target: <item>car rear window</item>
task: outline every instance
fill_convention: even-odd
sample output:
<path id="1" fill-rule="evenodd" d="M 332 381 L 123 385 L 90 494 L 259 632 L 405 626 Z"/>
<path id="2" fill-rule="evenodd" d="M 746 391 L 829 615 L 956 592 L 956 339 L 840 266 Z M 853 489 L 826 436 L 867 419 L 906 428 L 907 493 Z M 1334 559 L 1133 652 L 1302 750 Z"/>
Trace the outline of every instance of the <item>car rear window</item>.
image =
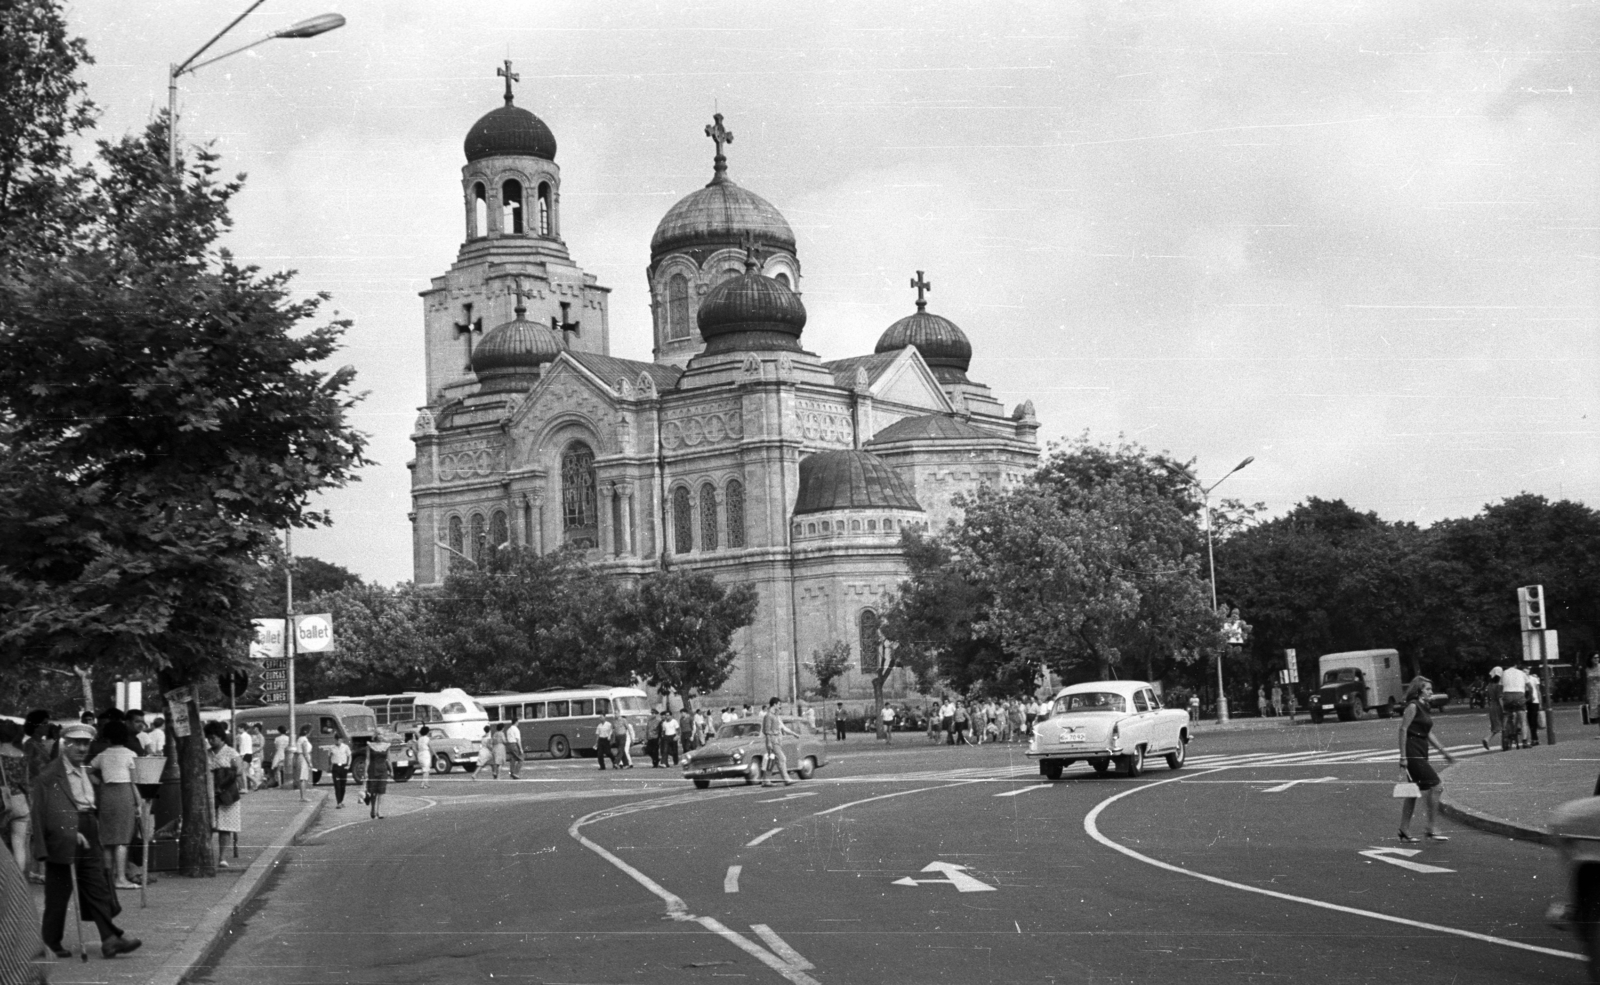
<path id="1" fill-rule="evenodd" d="M 1064 714 L 1098 712 L 1127 712 L 1127 698 L 1122 695 L 1110 692 L 1081 692 L 1061 696 L 1056 700 L 1052 714 L 1060 715 Z"/>

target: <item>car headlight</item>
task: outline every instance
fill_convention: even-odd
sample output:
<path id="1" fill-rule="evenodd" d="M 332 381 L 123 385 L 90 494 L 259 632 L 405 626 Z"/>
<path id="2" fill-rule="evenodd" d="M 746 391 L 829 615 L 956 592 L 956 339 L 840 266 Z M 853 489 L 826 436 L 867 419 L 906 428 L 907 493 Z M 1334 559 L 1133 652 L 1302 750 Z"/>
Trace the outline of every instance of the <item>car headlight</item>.
<path id="1" fill-rule="evenodd" d="M 743 755 L 742 750 L 736 750 L 732 755 L 732 761 L 736 763 L 742 761 Z"/>

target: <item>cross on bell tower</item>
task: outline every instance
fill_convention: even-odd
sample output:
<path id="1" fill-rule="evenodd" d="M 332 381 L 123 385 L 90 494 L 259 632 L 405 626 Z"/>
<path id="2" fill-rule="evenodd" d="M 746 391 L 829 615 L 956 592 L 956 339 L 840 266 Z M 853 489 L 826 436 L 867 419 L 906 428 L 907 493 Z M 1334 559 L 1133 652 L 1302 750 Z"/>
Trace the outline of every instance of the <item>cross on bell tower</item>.
<path id="1" fill-rule="evenodd" d="M 562 341 L 563 347 L 570 348 L 568 332 L 575 334 L 580 333 L 581 325 L 581 320 L 575 322 L 570 320 L 570 302 L 560 302 L 561 314 L 559 318 L 552 316 L 551 321 L 551 329 L 559 334 Z"/>
<path id="2" fill-rule="evenodd" d="M 746 253 L 745 265 L 747 272 L 759 271 L 764 252 L 757 241 L 753 232 L 746 230 L 741 240 L 741 247 Z"/>
<path id="3" fill-rule="evenodd" d="M 533 293 L 524 289 L 520 278 L 515 278 L 513 282 L 513 294 L 517 300 L 514 311 L 517 320 L 524 320 L 526 309 L 525 301 Z"/>
<path id="4" fill-rule="evenodd" d="M 734 139 L 734 134 L 723 126 L 723 115 L 718 111 L 714 116 L 714 123 L 705 127 L 705 134 L 713 140 L 716 147 L 714 162 L 714 172 L 713 183 L 718 183 L 726 181 L 726 160 L 723 150 L 723 145 L 732 143 Z"/>
<path id="5" fill-rule="evenodd" d="M 472 338 L 474 332 L 482 335 L 483 329 L 483 319 L 480 317 L 476 319 L 472 318 L 473 304 L 469 302 L 463 305 L 464 312 L 463 321 L 454 322 L 454 330 L 457 337 L 466 337 L 466 369 L 471 370 Z"/>
<path id="6" fill-rule="evenodd" d="M 511 105 L 513 101 L 512 83 L 520 80 L 520 74 L 512 72 L 512 63 L 511 59 L 505 59 L 503 67 L 496 70 L 497 76 L 506 78 L 504 100 L 506 105 Z"/>
<path id="7" fill-rule="evenodd" d="M 911 279 L 910 286 L 917 290 L 917 296 L 916 305 L 919 312 L 924 311 L 926 306 L 924 295 L 926 291 L 931 291 L 931 282 L 924 280 L 923 271 L 917 270 L 915 278 Z"/>

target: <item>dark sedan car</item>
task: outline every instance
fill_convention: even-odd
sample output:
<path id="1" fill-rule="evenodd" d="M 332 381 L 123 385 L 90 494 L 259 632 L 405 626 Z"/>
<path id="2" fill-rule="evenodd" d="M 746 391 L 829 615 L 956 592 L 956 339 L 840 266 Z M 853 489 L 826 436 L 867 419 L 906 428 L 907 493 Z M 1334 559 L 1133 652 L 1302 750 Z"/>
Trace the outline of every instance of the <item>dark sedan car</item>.
<path id="1" fill-rule="evenodd" d="M 750 717 L 721 725 L 712 739 L 685 757 L 682 767 L 685 777 L 691 779 L 697 788 L 706 789 L 714 778 L 740 778 L 747 784 L 753 784 L 761 777 L 765 747 L 759 718 Z M 784 734 L 782 746 L 789 771 L 802 779 L 809 779 L 816 769 L 827 764 L 820 732 L 803 719 L 784 716 L 783 723 L 794 735 Z"/>

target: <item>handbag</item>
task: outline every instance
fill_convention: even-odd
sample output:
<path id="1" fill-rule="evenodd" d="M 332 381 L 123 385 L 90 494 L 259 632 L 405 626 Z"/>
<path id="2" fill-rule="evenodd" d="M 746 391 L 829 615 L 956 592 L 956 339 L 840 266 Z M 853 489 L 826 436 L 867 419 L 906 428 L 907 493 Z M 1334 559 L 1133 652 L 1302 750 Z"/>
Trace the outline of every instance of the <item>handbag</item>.
<path id="1" fill-rule="evenodd" d="M 1396 783 L 1393 788 L 1392 797 L 1396 799 L 1413 799 L 1421 797 L 1421 792 L 1419 786 L 1414 782 L 1404 782 Z"/>
<path id="2" fill-rule="evenodd" d="M 213 770 L 215 782 L 215 801 L 218 806 L 224 807 L 232 805 L 240 800 L 239 779 L 238 772 L 233 766 L 222 766 Z"/>

